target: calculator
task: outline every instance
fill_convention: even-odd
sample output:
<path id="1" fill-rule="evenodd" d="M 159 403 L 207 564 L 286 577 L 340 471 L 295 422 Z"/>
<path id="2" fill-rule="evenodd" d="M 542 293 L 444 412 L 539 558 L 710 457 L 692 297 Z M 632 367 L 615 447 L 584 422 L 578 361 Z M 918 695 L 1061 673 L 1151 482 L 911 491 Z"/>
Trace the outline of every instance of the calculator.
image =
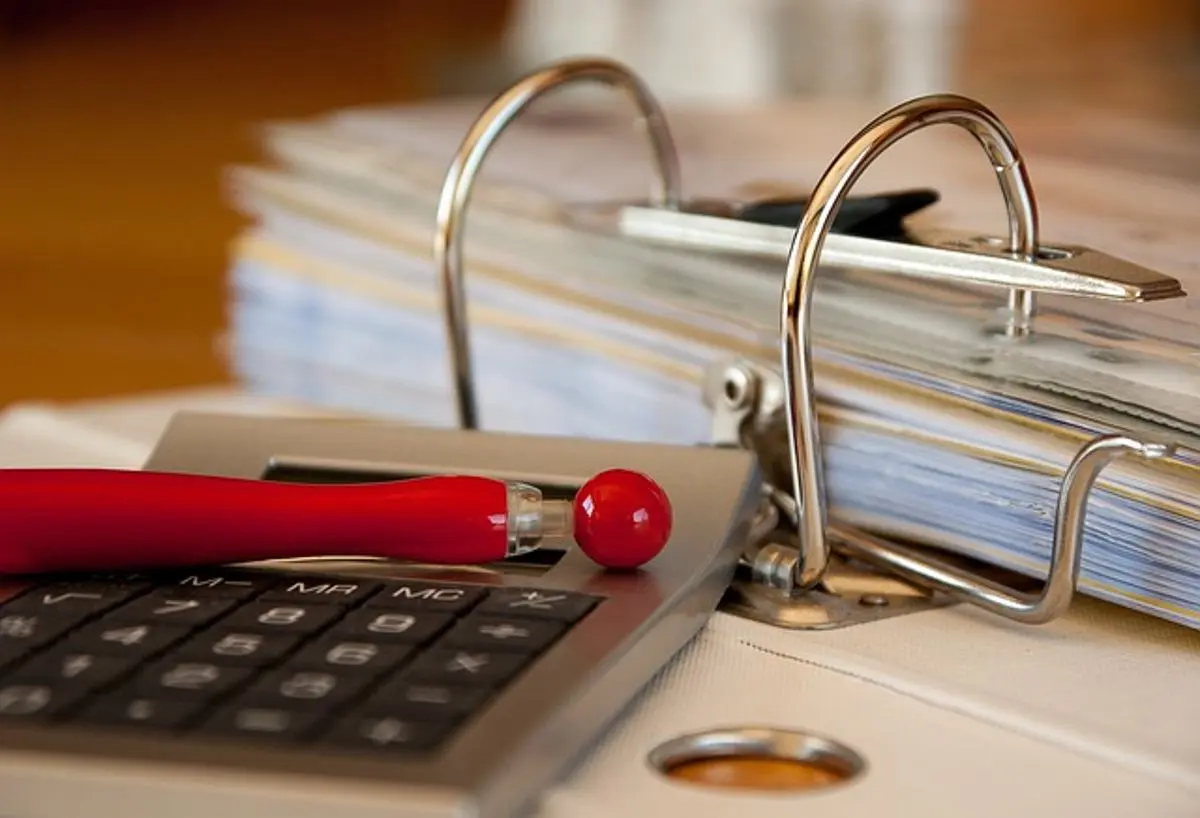
<path id="1" fill-rule="evenodd" d="M 151 470 L 283 481 L 364 482 L 450 473 L 483 475 L 531 483 L 550 497 L 570 497 L 591 475 L 614 466 L 641 471 L 662 485 L 672 503 L 673 533 L 660 555 L 637 571 L 605 571 L 573 547 L 539 551 L 490 565 L 454 566 L 366 560 L 347 555 L 146 574 L 66 575 L 0 579 L 0 815 L 4 818 L 199 818 L 285 815 L 289 818 L 511 817 L 536 812 L 539 797 L 573 768 L 643 688 L 702 628 L 728 589 L 761 496 L 759 467 L 747 451 L 409 427 L 395 422 L 182 414 L 173 418 L 144 467 Z"/>

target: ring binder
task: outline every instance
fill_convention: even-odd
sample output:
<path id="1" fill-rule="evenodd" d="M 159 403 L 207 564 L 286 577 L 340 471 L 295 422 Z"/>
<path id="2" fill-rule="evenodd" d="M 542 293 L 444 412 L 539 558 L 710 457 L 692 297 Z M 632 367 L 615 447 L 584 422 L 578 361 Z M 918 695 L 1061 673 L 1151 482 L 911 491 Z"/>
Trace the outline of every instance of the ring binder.
<path id="1" fill-rule="evenodd" d="M 498 96 L 474 122 L 447 172 L 438 205 L 434 258 L 440 277 L 460 426 L 474 429 L 478 423 L 464 308 L 460 235 L 472 185 L 494 141 L 528 103 L 550 89 L 580 79 L 598 80 L 626 88 L 641 112 L 657 161 L 659 192 L 653 207 L 626 206 L 620 216 L 624 236 L 777 259 L 786 236 L 785 271 L 779 306 L 780 379 L 737 362 L 723 370 L 724 381 L 708 392 L 725 399 L 714 411 L 712 444 L 745 446 L 756 451 L 768 476 L 763 502 L 776 509 L 767 528 L 787 529 L 794 544 L 781 545 L 759 530 L 744 559 L 752 585 L 780 592 L 788 599 L 821 594 L 833 568 L 832 553 L 863 562 L 924 589 L 1026 624 L 1045 624 L 1066 611 L 1077 587 L 1088 501 L 1095 481 L 1109 462 L 1130 455 L 1151 461 L 1172 455 L 1174 446 L 1125 434 L 1099 435 L 1078 449 L 1058 484 L 1049 572 L 1039 592 L 1025 592 L 828 518 L 811 352 L 812 299 L 818 262 L 853 265 L 867 271 L 1002 288 L 1007 292 L 1002 335 L 1016 344 L 1032 336 L 1037 292 L 1130 302 L 1162 300 L 1186 295 L 1176 279 L 1081 246 L 1044 247 L 1040 242 L 1037 204 L 1024 159 L 1002 120 L 979 102 L 959 95 L 937 94 L 906 101 L 880 114 L 848 141 L 813 188 L 796 230 L 688 212 L 680 196 L 678 161 L 663 113 L 641 81 L 628 68 L 607 59 L 564 60 L 532 73 Z M 969 131 L 988 157 L 1006 202 L 1008 239 L 940 233 L 901 242 L 830 233 L 839 208 L 865 169 L 897 140 L 934 124 L 951 124 Z M 770 462 L 785 444 L 788 487 L 771 482 Z"/>

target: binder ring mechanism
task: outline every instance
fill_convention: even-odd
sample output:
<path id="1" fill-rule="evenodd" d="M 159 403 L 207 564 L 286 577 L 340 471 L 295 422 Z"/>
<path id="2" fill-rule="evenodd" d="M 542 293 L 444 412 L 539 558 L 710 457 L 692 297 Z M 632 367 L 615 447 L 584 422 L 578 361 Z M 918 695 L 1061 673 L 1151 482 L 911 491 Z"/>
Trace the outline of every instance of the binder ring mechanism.
<path id="1" fill-rule="evenodd" d="M 781 383 L 761 377 L 757 367 L 736 364 L 724 370 L 712 443 L 753 447 L 769 473 L 779 458 L 782 433 L 775 421 L 782 403 L 789 462 L 764 485 L 765 502 L 742 564 L 750 566 L 750 583 L 735 582 L 728 603 L 733 611 L 788 627 L 823 628 L 902 613 L 915 606 L 892 605 L 890 612 L 869 613 L 830 590 L 842 568 L 830 559 L 833 550 L 923 588 L 1030 625 L 1050 622 L 1066 610 L 1076 590 L 1087 502 L 1094 483 L 1106 465 L 1128 454 L 1150 460 L 1172 454 L 1172 447 L 1123 435 L 1100 436 L 1082 447 L 1065 470 L 1059 489 L 1048 575 L 1039 593 L 1023 592 L 930 557 L 916 550 L 829 519 L 813 376 L 811 337 L 813 282 L 828 237 L 834 261 L 886 273 L 997 287 L 1007 290 L 1004 336 L 1019 339 L 1029 335 L 1037 292 L 1128 301 L 1158 300 L 1184 294 L 1176 280 L 1117 261 L 1087 248 L 1040 248 L 1037 206 L 1024 163 L 1012 137 L 993 112 L 971 99 L 954 95 L 930 95 L 897 105 L 868 124 L 842 149 L 814 189 L 788 248 L 780 308 Z M 1006 204 L 1009 232 L 1006 252 L 992 239 L 947 240 L 909 246 L 828 234 L 850 189 L 874 160 L 906 135 L 943 122 L 966 129 L 982 147 L 996 173 Z M 662 110 L 641 80 L 622 64 L 601 58 L 563 60 L 529 74 L 495 98 L 474 122 L 449 167 L 438 204 L 433 255 L 440 276 L 459 425 L 470 430 L 479 426 L 465 309 L 461 244 L 466 211 L 480 168 L 498 137 L 529 104 L 554 88 L 577 82 L 597 82 L 619 88 L 633 101 L 652 149 L 656 173 L 655 209 L 678 212 L 681 207 L 679 162 Z M 757 590 L 781 591 L 787 602 L 755 600 Z M 788 530 L 788 545 L 770 540 L 772 531 Z M 869 592 L 858 601 L 869 608 L 883 598 Z"/>
<path id="2" fill-rule="evenodd" d="M 982 146 L 996 173 L 1007 204 L 1010 250 L 1029 262 L 1038 258 L 1037 207 L 1021 156 L 1007 130 L 991 111 L 971 99 L 952 95 L 934 95 L 902 103 L 873 120 L 846 145 L 814 189 L 789 249 L 781 306 L 781 348 L 784 406 L 792 479 L 792 498 L 800 548 L 792 579 L 799 590 L 810 589 L 824 578 L 832 548 L 923 586 L 1026 624 L 1046 624 L 1066 611 L 1075 592 L 1082 554 L 1081 544 L 1089 495 L 1102 469 L 1116 459 L 1130 454 L 1150 460 L 1171 454 L 1171 446 L 1118 434 L 1097 437 L 1081 448 L 1066 469 L 1059 488 L 1048 574 L 1038 593 L 1021 592 L 984 577 L 925 556 L 916 550 L 829 520 L 813 374 L 811 343 L 811 318 L 815 276 L 822 247 L 840 204 L 868 166 L 889 147 L 905 136 L 937 123 L 949 123 L 966 129 Z M 1033 292 L 1012 286 L 1008 303 L 1025 329 L 1033 311 Z M 1011 286 L 1000 279 L 997 286 Z"/>

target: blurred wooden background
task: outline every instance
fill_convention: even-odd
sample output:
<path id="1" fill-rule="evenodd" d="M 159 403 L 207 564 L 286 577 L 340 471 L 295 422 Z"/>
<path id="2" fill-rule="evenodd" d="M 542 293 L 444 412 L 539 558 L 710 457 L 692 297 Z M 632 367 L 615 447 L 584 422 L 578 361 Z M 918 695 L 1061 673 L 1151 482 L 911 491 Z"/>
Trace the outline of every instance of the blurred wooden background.
<path id="1" fill-rule="evenodd" d="M 221 381 L 228 377 L 212 345 L 223 323 L 225 244 L 238 226 L 219 189 L 222 166 L 256 156 L 254 125 L 263 118 L 304 115 L 340 105 L 411 99 L 434 91 L 432 65 L 450 54 L 486 45 L 502 26 L 506 7 L 502 0 L 286 0 L 240 0 L 81 2 L 35 0 L 20 7 L 9 3 L 0 50 L 0 404 L 20 399 L 67 399 Z"/>
<path id="2" fill-rule="evenodd" d="M 342 105 L 411 99 L 436 92 L 436 65 L 490 47 L 502 33 L 510 7 L 506 0 L 40 0 L 0 0 L 0 405 L 22 399 L 67 399 L 224 381 L 228 376 L 212 346 L 222 326 L 226 243 L 238 226 L 219 189 L 222 167 L 255 157 L 254 125 L 263 118 L 299 116 Z M 1194 45 L 1198 4 L 1192 0 L 974 0 L 964 34 L 965 72 L 976 86 L 1033 94 L 1047 74 L 1070 78 L 1093 94 L 1113 94 L 1127 100 L 1170 98 L 1170 84 L 1146 66 L 1145 52 Z"/>

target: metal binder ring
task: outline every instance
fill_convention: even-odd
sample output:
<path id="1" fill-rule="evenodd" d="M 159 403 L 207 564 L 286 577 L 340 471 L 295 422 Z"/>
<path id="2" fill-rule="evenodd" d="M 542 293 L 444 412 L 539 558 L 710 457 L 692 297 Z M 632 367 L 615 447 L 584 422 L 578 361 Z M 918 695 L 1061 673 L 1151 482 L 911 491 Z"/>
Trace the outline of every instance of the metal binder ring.
<path id="1" fill-rule="evenodd" d="M 811 319 L 813 284 L 823 246 L 837 213 L 850 190 L 873 161 L 904 136 L 934 124 L 945 123 L 961 126 L 975 137 L 987 153 L 1002 188 L 1007 206 L 1011 250 L 1030 257 L 1036 252 L 1038 223 L 1033 194 L 1021 158 L 1007 130 L 993 113 L 973 100 L 953 95 L 935 95 L 904 102 L 881 115 L 863 129 L 844 147 L 814 188 L 789 250 L 781 308 L 782 365 L 794 495 L 797 506 L 802 509 L 801 530 L 802 553 L 796 580 L 801 589 L 812 587 L 823 575 L 830 555 L 826 537 L 826 499 L 811 361 Z"/>
<path id="2" fill-rule="evenodd" d="M 680 200 L 680 175 L 675 147 L 660 107 L 640 78 L 620 63 L 603 58 L 567 60 L 551 64 L 524 77 L 494 99 L 474 123 L 461 144 L 445 177 L 438 206 L 434 247 L 434 261 L 440 273 L 460 426 L 471 430 L 478 427 L 478 412 L 468 338 L 462 267 L 462 227 L 471 193 L 482 163 L 498 137 L 527 105 L 551 89 L 584 79 L 622 88 L 636 105 L 653 150 L 658 181 L 657 206 L 677 210 Z"/>
<path id="3" fill-rule="evenodd" d="M 1029 258 L 1037 249 L 1037 211 L 1027 175 L 1010 134 L 994 114 L 976 101 L 953 95 L 933 95 L 898 105 L 868 125 L 839 154 L 814 190 L 790 247 L 781 308 L 782 368 L 793 490 L 800 515 L 801 558 L 798 564 L 796 584 L 809 589 L 821 579 L 828 563 L 831 539 L 840 550 L 889 569 L 921 585 L 931 587 L 1016 620 L 1031 623 L 1049 622 L 1065 610 L 1074 592 L 1080 563 L 1080 545 L 1088 496 L 1098 473 L 1112 460 L 1129 452 L 1149 459 L 1169 454 L 1171 448 L 1122 436 L 1100 437 L 1081 449 L 1064 474 L 1060 490 L 1048 577 L 1040 594 L 1022 594 L 983 578 L 926 558 L 918 552 L 845 526 L 829 524 L 811 356 L 811 315 L 815 273 L 822 247 L 840 204 L 870 163 L 903 136 L 933 124 L 948 123 L 964 127 L 981 143 L 995 169 L 1007 204 L 1011 248 Z M 1012 300 L 1032 306 L 1018 297 Z"/>

